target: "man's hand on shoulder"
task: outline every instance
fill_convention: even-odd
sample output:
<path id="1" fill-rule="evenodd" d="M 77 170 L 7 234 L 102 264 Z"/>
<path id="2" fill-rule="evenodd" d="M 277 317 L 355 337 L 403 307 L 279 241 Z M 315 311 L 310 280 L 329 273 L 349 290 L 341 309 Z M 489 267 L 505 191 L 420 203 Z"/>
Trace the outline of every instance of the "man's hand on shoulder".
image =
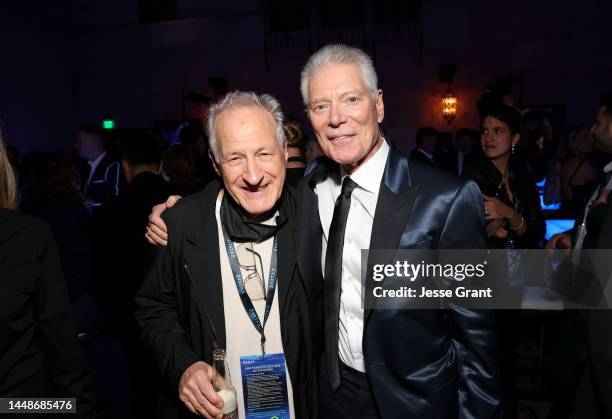
<path id="1" fill-rule="evenodd" d="M 193 364 L 186 369 L 181 378 L 179 385 L 179 398 L 187 407 L 192 413 L 203 416 L 209 419 L 222 417 L 223 401 L 215 391 L 212 383 L 214 375 L 212 366 L 204 362 L 200 361 Z"/>
<path id="2" fill-rule="evenodd" d="M 146 228 L 145 237 L 149 243 L 159 246 L 166 246 L 168 238 L 167 227 L 161 217 L 161 216 L 165 210 L 174 206 L 181 198 L 179 195 L 172 195 L 163 203 L 154 206 L 150 215 L 149 216 L 149 222 Z"/>

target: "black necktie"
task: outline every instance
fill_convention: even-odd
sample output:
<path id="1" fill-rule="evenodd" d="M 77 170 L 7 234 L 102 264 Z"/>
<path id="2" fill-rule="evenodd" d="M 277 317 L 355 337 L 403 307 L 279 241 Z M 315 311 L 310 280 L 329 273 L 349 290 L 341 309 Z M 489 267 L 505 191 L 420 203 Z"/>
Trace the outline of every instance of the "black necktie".
<path id="1" fill-rule="evenodd" d="M 358 185 L 347 176 L 343 181 L 341 193 L 335 203 L 334 212 L 329 232 L 325 262 L 324 304 L 325 308 L 325 332 L 326 362 L 332 388 L 334 392 L 340 385 L 338 349 L 339 330 L 339 312 L 342 278 L 342 261 L 345 230 L 351 202 L 351 193 Z"/>

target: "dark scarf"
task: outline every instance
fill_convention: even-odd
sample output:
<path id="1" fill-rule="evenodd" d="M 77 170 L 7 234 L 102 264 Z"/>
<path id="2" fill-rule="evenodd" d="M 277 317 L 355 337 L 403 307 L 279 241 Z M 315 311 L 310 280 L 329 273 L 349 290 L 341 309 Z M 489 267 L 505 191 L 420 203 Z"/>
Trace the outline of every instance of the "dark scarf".
<path id="1" fill-rule="evenodd" d="M 252 242 L 259 243 L 275 235 L 288 220 L 292 216 L 294 211 L 289 194 L 285 187 L 277 204 L 269 213 L 273 214 L 278 210 L 279 214 L 276 218 L 276 225 L 270 225 L 264 224 L 247 216 L 242 209 L 227 192 L 224 195 L 220 210 L 221 221 L 232 241 L 237 242 Z"/>

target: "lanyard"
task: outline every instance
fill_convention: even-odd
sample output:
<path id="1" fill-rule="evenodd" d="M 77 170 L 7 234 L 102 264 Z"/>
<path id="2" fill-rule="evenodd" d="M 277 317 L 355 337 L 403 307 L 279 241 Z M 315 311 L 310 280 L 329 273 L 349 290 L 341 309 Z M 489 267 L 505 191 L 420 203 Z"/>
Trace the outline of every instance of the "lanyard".
<path id="1" fill-rule="evenodd" d="M 266 304 L 264 314 L 263 326 L 250 298 L 247 294 L 233 242 L 229 237 L 223 225 L 222 226 L 224 240 L 231 268 L 240 298 L 245 309 L 254 326 L 261 335 L 261 343 L 262 355 L 265 355 L 265 345 L 266 339 L 264 330 L 271 308 L 276 288 L 277 276 L 277 239 L 275 235 L 274 237 L 266 299 Z"/>

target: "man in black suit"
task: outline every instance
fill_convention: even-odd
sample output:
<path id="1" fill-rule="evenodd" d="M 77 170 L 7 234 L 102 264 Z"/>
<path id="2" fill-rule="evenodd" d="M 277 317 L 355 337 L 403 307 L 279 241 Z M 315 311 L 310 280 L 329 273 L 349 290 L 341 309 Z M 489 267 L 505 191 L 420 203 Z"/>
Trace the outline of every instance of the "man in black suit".
<path id="1" fill-rule="evenodd" d="M 497 338 L 492 312 L 472 310 L 401 310 L 363 309 L 360 267 L 360 249 L 486 249 L 486 237 L 481 194 L 475 184 L 411 162 L 383 137 L 379 128 L 384 116 L 383 98 L 371 60 L 363 51 L 342 45 L 332 45 L 323 48 L 310 57 L 302 72 L 301 91 L 313 129 L 326 156 L 311 164 L 298 191 L 298 265 L 308 285 L 310 307 L 315 325 L 324 325 L 320 335 L 315 334 L 315 346 L 324 346 L 321 370 L 321 416 L 332 418 L 440 418 L 463 417 L 491 418 L 499 416 L 500 394 L 496 364 Z"/>
<path id="2" fill-rule="evenodd" d="M 588 358 L 586 380 L 589 388 L 585 391 L 579 391 L 574 408 L 576 417 L 582 417 L 588 409 L 592 409 L 584 395 L 594 395 L 598 417 L 604 419 L 612 418 L 612 350 L 612 341 L 610 330 L 612 323 L 612 311 L 608 309 L 596 309 L 583 312 L 587 333 Z M 612 207 L 609 195 L 611 186 L 612 161 L 604 167 L 603 183 L 597 188 L 587 206 L 577 220 L 574 231 L 562 233 L 552 236 L 546 248 L 603 249 L 612 249 Z M 591 132 L 595 140 L 595 146 L 612 158 L 612 92 L 608 92 L 602 97 Z M 597 282 L 589 284 L 588 292 L 594 288 L 598 298 L 604 298 L 603 304 L 609 306 L 612 302 L 611 289 L 607 282 L 601 284 Z M 611 272 L 598 272 L 599 278 L 609 278 Z M 601 301 L 594 301 L 597 305 Z"/>
<path id="3" fill-rule="evenodd" d="M 416 134 L 416 147 L 410 154 L 410 158 L 415 161 L 428 166 L 435 167 L 434 157 L 433 153 L 436 145 L 436 130 L 431 127 L 420 127 Z"/>
<path id="4" fill-rule="evenodd" d="M 454 174 L 459 175 L 459 157 L 457 148 L 453 144 L 453 137 L 451 132 L 439 132 L 436 137 L 437 141 L 436 147 L 434 151 L 434 162 L 436 167 Z"/>
<path id="5" fill-rule="evenodd" d="M 208 123 L 209 144 L 214 167 L 223 182 L 213 181 L 202 191 L 184 198 L 164 215 L 169 237 L 136 298 L 136 316 L 140 324 L 144 341 L 154 355 L 171 392 L 162 402 L 158 416 L 168 418 L 191 413 L 216 418 L 230 406 L 229 398 L 225 406 L 213 381 L 213 350 L 223 347 L 232 383 L 236 390 L 235 405 L 242 418 L 247 416 L 246 386 L 256 382 L 245 376 L 243 360 L 266 353 L 284 357 L 283 367 L 276 388 L 270 380 L 265 387 L 251 389 L 260 393 L 270 388 L 287 403 L 286 417 L 313 418 L 318 414 L 315 370 L 310 335 L 310 320 L 303 281 L 297 267 L 294 247 L 295 233 L 295 206 L 291 191 L 284 187 L 287 152 L 280 105 L 273 97 L 249 92 L 233 92 L 210 108 Z M 258 400 L 256 393 L 248 393 L 249 400 Z"/>
<path id="6" fill-rule="evenodd" d="M 87 169 L 83 171 L 82 189 L 88 208 L 95 209 L 99 208 L 106 200 L 119 194 L 121 179 L 121 168 L 118 162 L 113 159 L 106 151 L 106 137 L 102 128 L 92 125 L 84 126 L 79 129 L 75 146 L 79 156 L 87 161 Z"/>
<path id="7" fill-rule="evenodd" d="M 134 315 L 134 298 L 141 285 L 152 258 L 152 248 L 143 238 L 142 233 L 147 223 L 147 217 L 151 207 L 165 201 L 170 194 L 169 187 L 159 173 L 161 165 L 161 145 L 158 139 L 144 132 L 134 134 L 123 142 L 121 150 L 122 159 L 121 163 L 127 182 L 127 186 L 118 197 L 111 198 L 93 214 L 92 243 L 93 278 L 98 300 L 101 304 L 103 316 L 103 333 L 117 338 L 124 346 L 127 354 L 128 370 L 116 373 L 129 373 L 131 394 L 131 403 L 138 417 L 153 417 L 155 406 L 150 403 L 150 398 L 158 379 L 154 364 L 143 346 Z"/>

